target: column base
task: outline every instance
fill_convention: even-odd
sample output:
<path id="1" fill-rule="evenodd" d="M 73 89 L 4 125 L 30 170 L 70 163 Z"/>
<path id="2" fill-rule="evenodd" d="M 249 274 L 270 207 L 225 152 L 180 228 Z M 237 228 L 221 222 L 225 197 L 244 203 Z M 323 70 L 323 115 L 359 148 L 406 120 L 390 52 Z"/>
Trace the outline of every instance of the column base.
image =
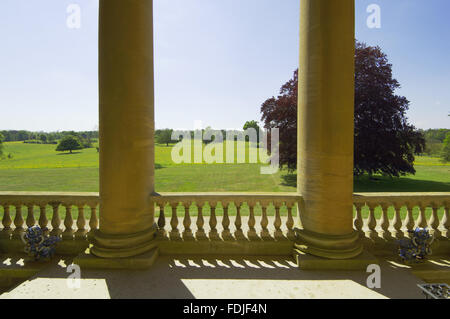
<path id="1" fill-rule="evenodd" d="M 363 250 L 363 246 L 359 238 L 358 232 L 354 231 L 347 235 L 329 235 L 312 232 L 304 229 L 295 229 L 296 237 L 296 241 L 294 248 L 299 251 L 316 256 L 324 258 L 341 260 L 342 259 L 351 259 L 361 254 Z"/>
<path id="2" fill-rule="evenodd" d="M 299 268 L 303 270 L 367 270 L 367 266 L 371 264 L 378 264 L 378 259 L 366 251 L 364 251 L 356 257 L 351 259 L 329 259 L 315 256 L 307 254 L 297 249 L 294 249 L 294 257 Z"/>
<path id="3" fill-rule="evenodd" d="M 79 265 L 83 269 L 117 269 L 138 270 L 147 269 L 151 267 L 154 263 L 159 255 L 159 249 L 155 247 L 151 250 L 143 254 L 126 258 L 106 258 L 98 257 L 94 255 L 88 250 L 88 251 L 77 256 L 73 261 L 74 264 Z"/>
<path id="4" fill-rule="evenodd" d="M 138 233 L 123 235 L 115 235 L 105 234 L 98 230 L 94 233 L 93 240 L 93 246 L 90 250 L 90 253 L 98 257 L 107 258 L 125 258 L 139 255 L 149 251 L 156 247 L 155 239 L 156 227 L 154 226 L 146 230 Z"/>

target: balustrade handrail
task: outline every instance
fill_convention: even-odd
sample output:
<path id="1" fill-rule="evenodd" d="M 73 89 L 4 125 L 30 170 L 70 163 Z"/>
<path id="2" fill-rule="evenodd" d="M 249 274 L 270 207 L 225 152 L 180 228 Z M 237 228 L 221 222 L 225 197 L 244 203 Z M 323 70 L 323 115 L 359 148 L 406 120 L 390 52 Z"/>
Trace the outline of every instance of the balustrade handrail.
<path id="1" fill-rule="evenodd" d="M 301 199 L 301 194 L 293 192 L 266 193 L 262 192 L 177 192 L 162 192 L 153 194 L 149 197 L 156 201 L 163 199 L 171 201 L 206 201 L 216 199 L 216 200 L 243 201 L 250 200 L 256 202 L 263 200 L 275 201 L 284 200 L 295 201 Z M 418 203 L 429 204 L 435 202 L 445 202 L 450 201 L 450 192 L 376 192 L 372 193 L 353 193 L 353 201 L 355 204 L 376 203 L 386 202 L 387 204 L 402 203 Z M 8 202 L 19 202 L 23 204 L 41 202 L 98 202 L 99 198 L 99 192 L 35 192 L 7 191 L 0 191 L 0 202 L 4 203 Z"/>
<path id="2" fill-rule="evenodd" d="M 95 192 L 24 192 L 6 191 L 2 191 L 0 194 L 0 204 L 6 203 L 13 204 L 20 204 L 27 206 L 28 204 L 33 205 L 58 203 L 63 204 L 71 204 L 75 206 L 81 204 L 85 204 L 90 206 L 98 204 L 99 200 L 99 193 Z"/>
<path id="3" fill-rule="evenodd" d="M 182 193 L 162 192 L 160 193 L 155 193 L 151 195 L 151 200 L 153 200 L 160 205 L 164 203 L 174 204 L 185 203 L 199 203 L 203 205 L 206 202 L 221 202 L 222 204 L 232 202 L 241 204 L 245 202 L 248 204 L 254 205 L 258 203 L 266 205 L 266 204 L 271 203 L 291 205 L 295 204 L 302 196 L 297 193 L 270 193 L 256 192 L 252 193 L 238 192 L 208 192 Z"/>
<path id="4" fill-rule="evenodd" d="M 360 204 L 365 205 L 377 205 L 394 206 L 398 205 L 419 206 L 429 206 L 446 205 L 450 204 L 450 192 L 401 192 L 397 193 L 391 192 L 377 193 L 353 193 L 353 203 L 356 205 Z"/>

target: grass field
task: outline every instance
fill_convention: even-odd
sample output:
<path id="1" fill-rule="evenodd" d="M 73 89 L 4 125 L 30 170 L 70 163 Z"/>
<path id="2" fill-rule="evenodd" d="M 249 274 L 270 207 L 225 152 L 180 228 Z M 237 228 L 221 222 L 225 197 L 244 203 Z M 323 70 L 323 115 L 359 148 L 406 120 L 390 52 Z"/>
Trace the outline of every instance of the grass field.
<path id="1" fill-rule="evenodd" d="M 72 154 L 55 152 L 55 145 L 35 144 L 26 144 L 19 142 L 7 142 L 5 146 L 4 154 L 12 154 L 13 158 L 0 160 L 0 191 L 42 191 L 89 192 L 98 191 L 98 154 L 95 148 L 82 150 Z M 260 174 L 261 163 L 247 164 L 175 164 L 171 158 L 172 146 L 156 145 L 156 162 L 155 183 L 156 190 L 160 192 L 209 192 L 213 191 L 272 192 L 286 192 L 295 191 L 296 174 L 290 174 L 286 171 L 280 171 L 273 175 L 264 175 Z M 398 178 L 377 177 L 377 180 L 369 180 L 366 176 L 355 179 L 355 192 L 439 192 L 450 191 L 450 165 L 441 163 L 438 158 L 422 157 L 417 157 L 415 165 L 417 174 Z M 247 143 L 246 148 L 247 158 L 250 148 Z"/>
<path id="2" fill-rule="evenodd" d="M 5 143 L 5 154 L 12 153 L 13 159 L 0 159 L 0 191 L 31 191 L 94 192 L 98 191 L 98 154 L 95 148 L 78 151 L 72 154 L 55 152 L 56 145 L 26 144 L 19 142 Z M 273 175 L 264 175 L 260 174 L 261 163 L 247 164 L 175 164 L 171 158 L 172 146 L 156 145 L 156 163 L 155 182 L 156 190 L 160 192 L 197 192 L 230 191 L 255 192 L 295 192 L 296 174 L 290 174 L 286 171 L 280 171 Z M 354 192 L 439 192 L 450 191 L 450 165 L 441 163 L 438 158 L 422 157 L 417 157 L 415 165 L 417 174 L 393 179 L 379 176 L 376 180 L 370 180 L 366 177 L 355 179 Z M 246 157 L 252 148 L 246 143 Z M 273 209 L 268 209 L 268 215 L 273 215 Z M 375 215 L 378 219 L 381 213 L 378 209 Z M 393 211 L 389 210 L 389 218 L 393 217 Z M 178 213 L 181 217 L 184 213 L 179 209 Z M 246 215 L 248 210 L 244 209 L 242 213 Z M 417 216 L 418 212 L 416 208 L 413 213 Z M 74 218 L 78 213 L 74 208 Z M 230 209 L 230 214 L 234 214 L 234 209 Z M 367 211 L 363 211 L 363 216 L 367 216 Z M 216 212 L 221 216 L 221 209 Z M 4 212 L 0 208 L 0 216 Z M 48 210 L 48 218 L 52 217 Z M 282 209 L 282 215 L 287 213 Z M 432 212 L 426 211 L 427 216 Z M 194 209 L 193 216 L 197 215 Z M 405 216 L 404 210 L 400 213 Z"/>

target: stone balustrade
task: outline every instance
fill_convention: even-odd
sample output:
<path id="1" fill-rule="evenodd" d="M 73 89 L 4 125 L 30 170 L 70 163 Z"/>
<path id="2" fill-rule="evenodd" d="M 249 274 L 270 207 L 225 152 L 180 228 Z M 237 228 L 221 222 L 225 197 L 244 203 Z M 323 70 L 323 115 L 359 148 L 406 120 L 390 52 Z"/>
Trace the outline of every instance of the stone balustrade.
<path id="1" fill-rule="evenodd" d="M 281 240 L 291 242 L 295 240 L 295 228 L 299 222 L 297 204 L 302 197 L 295 193 L 160 193 L 150 196 L 150 200 L 155 204 L 156 210 L 155 222 L 158 228 L 158 238 L 166 247 L 168 252 L 177 251 L 176 242 L 192 239 L 192 246 L 202 241 L 251 241 L 272 246 Z M 66 242 L 80 239 L 85 242 L 91 232 L 99 227 L 98 209 L 99 201 L 99 193 L 56 193 L 34 192 L 0 192 L 0 207 L 2 227 L 0 231 L 0 239 L 2 250 L 6 245 L 5 240 L 19 239 L 26 227 L 38 225 L 49 234 L 59 236 Z M 448 243 L 450 220 L 449 215 L 450 193 L 354 193 L 354 227 L 365 239 L 378 239 L 394 240 L 408 235 L 407 231 L 419 227 L 427 227 L 436 238 Z M 285 252 L 291 247 L 285 244 Z"/>
<path id="2" fill-rule="evenodd" d="M 436 239 L 440 239 L 449 238 L 450 217 L 449 219 L 450 193 L 356 193 L 354 196 L 355 213 L 354 226 L 361 234 L 373 239 L 379 237 L 386 239 L 393 238 L 401 238 L 408 234 L 407 230 L 412 230 L 417 227 L 428 228 Z"/>
<path id="3" fill-rule="evenodd" d="M 294 239 L 294 230 L 296 211 L 296 205 L 301 196 L 294 193 L 161 193 L 153 195 L 152 199 L 159 209 L 159 216 L 157 222 L 160 236 L 167 234 L 172 239 L 216 239 L 240 239 L 244 238 L 253 239 L 285 238 Z"/>
<path id="4" fill-rule="evenodd" d="M 0 238 L 5 239 L 19 239 L 26 227 L 38 225 L 48 234 L 56 236 L 60 236 L 64 239 L 85 239 L 88 234 L 88 232 L 98 228 L 99 222 L 97 211 L 97 207 L 99 203 L 99 198 L 98 193 L 56 193 L 34 192 L 0 192 L 0 205 L 3 209 L 2 223 L 3 227 L 0 233 Z"/>

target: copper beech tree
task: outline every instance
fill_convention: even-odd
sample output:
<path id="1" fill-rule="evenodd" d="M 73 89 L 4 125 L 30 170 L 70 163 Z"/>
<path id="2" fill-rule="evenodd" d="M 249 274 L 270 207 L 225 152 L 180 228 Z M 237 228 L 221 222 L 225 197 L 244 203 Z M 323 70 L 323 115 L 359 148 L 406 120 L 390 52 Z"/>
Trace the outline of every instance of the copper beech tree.
<path id="1" fill-rule="evenodd" d="M 409 123 L 405 113 L 409 107 L 409 102 L 405 97 L 394 94 L 400 86 L 399 82 L 392 77 L 392 66 L 388 61 L 387 57 L 379 47 L 372 47 L 357 41 L 355 53 L 355 116 L 354 175 L 361 175 L 365 173 L 370 175 L 379 174 L 398 177 L 409 173 L 414 174 L 414 154 L 422 153 L 425 147 L 424 135 Z M 293 77 L 281 87 L 279 96 L 267 99 L 261 106 L 262 120 L 266 129 L 279 128 L 280 140 L 280 165 L 292 171 L 296 169 L 297 159 L 297 105 L 298 83 L 298 70 L 296 70 Z"/>

